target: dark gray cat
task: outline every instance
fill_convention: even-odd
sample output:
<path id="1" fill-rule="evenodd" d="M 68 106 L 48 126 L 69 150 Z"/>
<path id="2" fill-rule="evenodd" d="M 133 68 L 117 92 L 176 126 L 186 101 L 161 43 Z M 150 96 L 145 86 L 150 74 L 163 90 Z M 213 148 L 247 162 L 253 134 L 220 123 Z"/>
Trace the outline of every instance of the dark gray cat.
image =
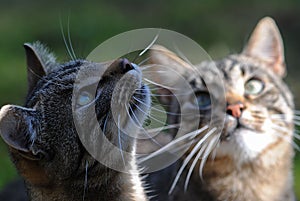
<path id="1" fill-rule="evenodd" d="M 9 147 L 11 157 L 19 173 L 23 177 L 28 191 L 29 199 L 33 201 L 77 201 L 81 200 L 92 201 L 100 200 L 105 201 L 121 200 L 125 201 L 134 200 L 138 201 L 147 200 L 138 173 L 134 157 L 125 158 L 129 161 L 122 161 L 122 157 L 115 157 L 110 143 L 132 155 L 135 150 L 135 135 L 138 133 L 130 115 L 136 115 L 142 123 L 150 106 L 149 89 L 142 82 L 142 75 L 138 66 L 124 59 L 103 63 L 95 63 L 84 60 L 76 60 L 61 64 L 57 63 L 54 57 L 44 46 L 37 42 L 32 44 L 25 44 L 27 63 L 29 87 L 26 102 L 24 107 L 13 105 L 3 106 L 0 112 L 0 135 Z M 90 152 L 98 154 L 94 156 L 116 164 L 123 164 L 131 173 L 125 173 L 106 167 L 91 156 Z M 132 104 L 132 97 L 137 97 L 143 104 L 136 103 L 144 112 L 137 110 Z M 87 80 L 77 80 L 80 72 L 87 75 Z M 95 114 L 97 125 L 94 125 L 90 113 Z M 78 124 L 90 125 L 88 127 L 78 128 Z M 90 146 L 93 151 L 87 150 L 86 145 Z M 138 94 L 134 91 L 143 92 Z M 94 92 L 89 90 L 93 88 Z"/>

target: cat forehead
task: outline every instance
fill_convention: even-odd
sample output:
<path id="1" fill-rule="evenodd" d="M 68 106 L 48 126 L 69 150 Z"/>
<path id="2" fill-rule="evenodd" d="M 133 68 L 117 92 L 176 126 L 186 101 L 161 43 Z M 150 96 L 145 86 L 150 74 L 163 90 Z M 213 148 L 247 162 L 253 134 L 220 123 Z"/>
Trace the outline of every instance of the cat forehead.
<path id="1" fill-rule="evenodd" d="M 100 82 L 101 77 L 106 70 L 113 62 L 97 63 L 84 60 L 78 60 L 76 61 L 71 61 L 63 64 L 54 71 L 41 78 L 40 79 L 35 88 L 34 93 L 28 95 L 27 100 L 27 104 L 25 105 L 31 106 L 42 100 L 40 96 L 46 97 L 50 95 L 52 96 L 55 94 L 60 94 L 60 91 L 70 90 L 70 91 L 74 89 L 74 87 L 78 89 Z"/>
<path id="2" fill-rule="evenodd" d="M 232 55 L 221 60 L 213 61 L 205 61 L 195 67 L 197 67 L 199 74 L 191 73 L 189 76 L 189 83 L 195 83 L 201 84 L 215 82 L 221 79 L 225 82 L 234 81 L 241 78 L 248 79 L 253 76 L 264 77 L 269 76 L 269 73 L 264 66 L 265 64 L 254 60 L 250 58 L 237 55 Z"/>

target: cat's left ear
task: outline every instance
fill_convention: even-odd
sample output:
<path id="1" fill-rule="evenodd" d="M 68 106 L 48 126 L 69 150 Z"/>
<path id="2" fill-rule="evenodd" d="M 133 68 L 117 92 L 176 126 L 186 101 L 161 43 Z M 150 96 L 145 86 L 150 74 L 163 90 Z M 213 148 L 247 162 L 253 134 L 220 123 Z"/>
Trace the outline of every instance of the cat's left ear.
<path id="1" fill-rule="evenodd" d="M 286 75 L 286 71 L 284 55 L 284 49 L 282 39 L 280 33 L 276 24 L 274 20 L 270 17 L 266 17 L 260 20 L 253 32 L 247 45 L 243 50 L 242 54 L 258 59 L 264 62 L 271 67 L 274 72 L 281 77 L 283 77 Z"/>
<path id="2" fill-rule="evenodd" d="M 37 133 L 36 128 L 38 127 L 37 122 L 35 118 L 36 112 L 35 110 L 14 105 L 6 105 L 1 108 L 0 113 L 0 135 L 6 144 L 11 148 L 16 151 L 23 157 L 30 160 L 39 160 L 46 155 L 44 151 L 37 148 L 38 147 L 33 147 L 34 142 L 37 137 Z"/>

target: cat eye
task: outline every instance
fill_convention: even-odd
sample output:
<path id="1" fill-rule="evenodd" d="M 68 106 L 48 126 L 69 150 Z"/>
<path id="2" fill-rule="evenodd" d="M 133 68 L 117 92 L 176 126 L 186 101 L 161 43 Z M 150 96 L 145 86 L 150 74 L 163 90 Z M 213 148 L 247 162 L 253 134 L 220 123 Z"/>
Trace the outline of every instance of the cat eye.
<path id="1" fill-rule="evenodd" d="M 200 110 L 206 110 L 210 108 L 211 104 L 210 94 L 206 92 L 199 92 L 201 93 L 197 93 L 196 96 L 196 101 L 197 101 L 196 103 L 198 106 Z"/>
<path id="2" fill-rule="evenodd" d="M 77 103 L 79 106 L 83 106 L 88 104 L 92 102 L 94 98 L 94 96 L 90 93 L 86 91 L 82 91 L 82 93 L 81 91 L 77 99 Z"/>
<path id="3" fill-rule="evenodd" d="M 245 89 L 245 94 L 248 95 L 256 95 L 260 94 L 263 90 L 264 88 L 264 84 L 261 80 L 255 79 L 251 79 L 248 81 L 247 82 L 244 87 Z"/>

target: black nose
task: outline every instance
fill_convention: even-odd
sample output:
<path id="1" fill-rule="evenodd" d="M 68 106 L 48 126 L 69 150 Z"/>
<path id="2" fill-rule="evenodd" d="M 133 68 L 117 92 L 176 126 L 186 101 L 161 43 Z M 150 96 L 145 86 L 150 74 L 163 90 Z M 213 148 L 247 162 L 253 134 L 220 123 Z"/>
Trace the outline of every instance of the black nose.
<path id="1" fill-rule="evenodd" d="M 121 59 L 120 64 L 119 63 L 121 70 L 122 73 L 127 73 L 129 71 L 134 69 L 134 67 L 131 62 L 130 63 L 127 59 L 123 58 L 125 59 Z"/>

